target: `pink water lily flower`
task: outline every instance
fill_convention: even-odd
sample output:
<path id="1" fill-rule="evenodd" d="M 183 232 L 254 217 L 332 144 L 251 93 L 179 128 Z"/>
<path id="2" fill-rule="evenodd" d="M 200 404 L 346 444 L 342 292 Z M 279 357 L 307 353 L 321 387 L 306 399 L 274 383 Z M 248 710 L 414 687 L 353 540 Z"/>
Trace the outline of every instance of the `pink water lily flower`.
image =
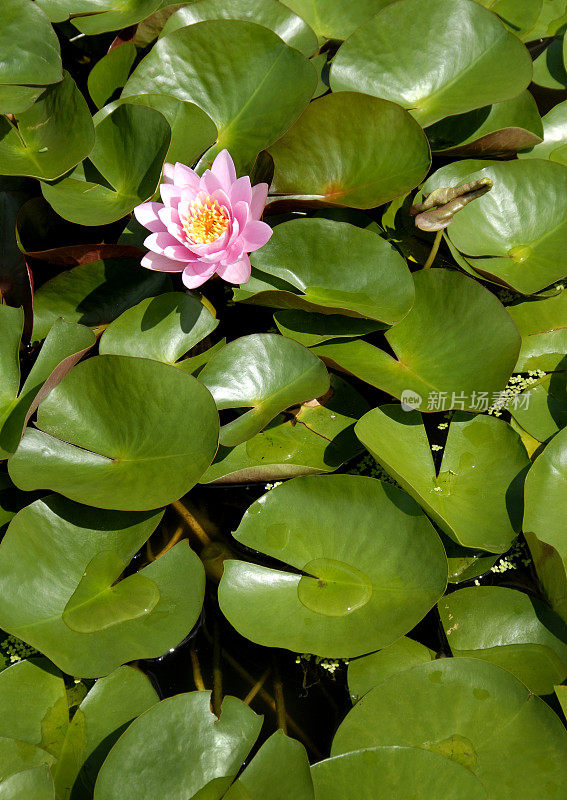
<path id="1" fill-rule="evenodd" d="M 215 274 L 233 284 L 244 284 L 250 277 L 251 268 L 248 254 L 263 246 L 273 234 L 270 226 L 260 220 L 266 202 L 268 185 L 263 182 L 252 187 L 248 176 L 237 178 L 232 158 L 226 149 L 218 154 L 211 167 L 200 176 L 190 168 L 180 163 L 164 165 L 164 181 L 160 190 L 163 203 L 148 202 L 135 207 L 134 213 L 139 223 L 152 232 L 143 243 L 150 250 L 140 263 L 151 271 L 182 272 L 183 283 L 190 289 L 198 287 Z"/>

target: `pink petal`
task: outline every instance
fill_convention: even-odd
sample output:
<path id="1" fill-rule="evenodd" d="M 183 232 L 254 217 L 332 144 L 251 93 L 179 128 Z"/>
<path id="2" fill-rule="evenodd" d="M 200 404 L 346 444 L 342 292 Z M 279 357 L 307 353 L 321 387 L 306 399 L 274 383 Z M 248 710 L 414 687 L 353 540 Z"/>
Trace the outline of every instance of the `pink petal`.
<path id="1" fill-rule="evenodd" d="M 200 183 L 200 177 L 190 168 L 179 162 L 176 162 L 174 169 L 174 183 L 180 187 L 188 187 L 196 191 L 198 191 Z"/>
<path id="2" fill-rule="evenodd" d="M 220 181 L 210 170 L 206 170 L 201 178 L 200 187 L 206 194 L 211 195 L 216 191 L 220 190 L 224 190 L 224 188 Z"/>
<path id="3" fill-rule="evenodd" d="M 142 258 L 141 265 L 146 268 L 151 270 L 169 272 L 181 272 L 186 267 L 186 263 L 173 261 L 163 255 L 150 252 Z"/>
<path id="4" fill-rule="evenodd" d="M 176 207 L 182 195 L 182 189 L 174 184 L 162 184 L 160 187 L 160 191 L 161 197 L 165 205 Z"/>
<path id="5" fill-rule="evenodd" d="M 255 251 L 265 245 L 272 235 L 273 231 L 269 225 L 260 221 L 253 220 L 248 222 L 241 235 L 239 241 L 247 252 Z"/>
<path id="6" fill-rule="evenodd" d="M 201 285 L 214 275 L 215 271 L 215 266 L 207 270 L 197 271 L 189 266 L 183 271 L 182 277 L 182 281 L 187 288 L 192 289 Z"/>
<path id="7" fill-rule="evenodd" d="M 263 212 L 266 203 L 269 185 L 265 183 L 260 183 L 252 187 L 252 199 L 250 205 L 250 213 L 252 219 L 259 220 Z"/>
<path id="8" fill-rule="evenodd" d="M 232 158 L 226 149 L 224 149 L 218 153 L 211 167 L 212 174 L 218 178 L 223 189 L 229 194 L 232 186 L 232 185 L 237 179 L 235 167 Z"/>
<path id="9" fill-rule="evenodd" d="M 164 164 L 162 172 L 163 176 L 163 182 L 167 184 L 174 183 L 174 165 L 166 162 Z"/>
<path id="10" fill-rule="evenodd" d="M 226 266 L 222 266 L 217 269 L 217 274 L 227 282 L 235 284 L 241 284 L 245 283 L 250 279 L 251 269 L 250 261 L 247 255 L 244 255 L 240 260 Z"/>
<path id="11" fill-rule="evenodd" d="M 164 231 L 164 225 L 159 216 L 159 212 L 163 207 L 162 203 L 152 202 L 146 202 L 134 208 L 134 214 L 138 222 L 152 232 Z"/>
<path id="12" fill-rule="evenodd" d="M 252 190 L 249 177 L 248 176 L 244 176 L 237 179 L 235 183 L 232 186 L 230 193 L 230 200 L 233 205 L 240 201 L 244 202 L 248 205 L 250 205 L 252 198 Z"/>
<path id="13" fill-rule="evenodd" d="M 242 201 L 236 203 L 233 209 L 234 220 L 238 223 L 240 234 L 244 230 L 250 218 L 249 215 L 249 205 Z"/>

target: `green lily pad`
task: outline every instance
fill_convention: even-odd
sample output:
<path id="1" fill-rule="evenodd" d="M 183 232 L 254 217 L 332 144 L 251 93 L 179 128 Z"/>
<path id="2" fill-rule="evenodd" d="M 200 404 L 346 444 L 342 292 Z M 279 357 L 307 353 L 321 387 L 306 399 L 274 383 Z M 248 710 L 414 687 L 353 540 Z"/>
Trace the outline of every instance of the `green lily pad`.
<path id="1" fill-rule="evenodd" d="M 220 800 L 234 779 L 259 733 L 262 719 L 241 701 L 233 697 L 225 697 L 222 704 L 221 715 L 218 719 L 210 710 L 210 692 L 192 692 L 173 696 L 161 702 L 135 720 L 111 751 L 100 772 L 94 795 L 95 800 L 121 800 L 126 796 L 134 796 L 139 800 L 151 800 L 163 796 L 171 800 L 182 800 L 202 796 L 210 800 Z M 142 773 L 145 780 L 139 781 Z"/>
<path id="2" fill-rule="evenodd" d="M 329 390 L 329 377 L 324 364 L 308 350 L 293 340 L 273 334 L 253 334 L 233 341 L 213 356 L 199 375 L 199 379 L 210 391 L 219 410 L 239 408 L 249 409 L 232 421 L 221 426 L 220 444 L 229 447 L 237 445 L 253 437 L 281 412 L 292 406 L 324 395 Z"/>
<path id="3" fill-rule="evenodd" d="M 130 513 L 102 511 L 76 504 L 53 494 L 31 504 L 14 517 L 0 546 L 0 585 L 3 589 L 0 604 L 0 624 L 2 628 L 37 648 L 68 674 L 89 677 L 107 674 L 123 663 L 137 659 L 159 657 L 176 645 L 188 634 L 199 615 L 204 593 L 204 571 L 200 561 L 183 540 L 136 574 L 157 588 L 159 598 L 154 608 L 143 614 L 127 613 L 127 600 L 139 598 L 139 593 L 126 594 L 127 577 L 113 587 L 120 595 L 104 607 L 104 597 L 95 598 L 90 608 L 76 606 L 80 591 L 85 596 L 88 582 L 102 584 L 105 578 L 104 565 L 110 551 L 116 564 L 119 558 L 126 566 L 151 534 L 161 517 L 161 512 Z M 105 609 L 111 609 L 110 617 L 105 617 Z"/>
<path id="4" fill-rule="evenodd" d="M 487 167 L 466 177 L 466 181 L 489 178 L 493 181 L 494 187 L 479 200 L 469 204 L 456 215 L 448 231 L 451 241 L 476 271 L 526 294 L 534 293 L 564 277 L 567 265 L 562 256 L 567 235 L 567 166 L 540 159 L 524 159 Z"/>
<path id="5" fill-rule="evenodd" d="M 361 339 L 318 345 L 312 351 L 331 365 L 350 373 L 398 398 L 413 397 L 409 404 L 426 412 L 452 409 L 478 411 L 479 398 L 489 398 L 504 388 L 517 360 L 520 344 L 520 336 L 509 314 L 492 293 L 470 278 L 456 272 L 442 269 L 413 272 L 416 293 L 413 307 L 404 319 L 384 334 L 396 357 Z"/>
<path id="6" fill-rule="evenodd" d="M 408 113 L 395 104 L 355 92 L 340 92 L 321 97 L 311 103 L 295 124 L 268 150 L 273 159 L 275 169 L 270 192 L 279 200 L 313 206 L 332 205 L 371 208 L 385 203 L 415 187 L 426 176 L 430 163 L 430 151 L 425 134 Z"/>
<path id="7" fill-rule="evenodd" d="M 567 513 L 567 427 L 557 433 L 536 459 L 527 475 L 525 487 L 525 501 L 524 530 L 532 555 L 539 579 L 553 608 L 567 621 L 567 541 L 565 535 L 565 520 Z"/>
<path id="8" fill-rule="evenodd" d="M 432 150 L 449 156 L 486 157 L 508 155 L 529 147 L 539 147 L 544 135 L 543 125 L 533 96 L 527 90 L 520 93 L 517 97 L 459 115 L 445 118 L 430 127 L 426 131 Z"/>
<path id="9" fill-rule="evenodd" d="M 535 27 L 530 32 L 530 37 L 532 41 L 537 39 L 551 36 L 555 36 L 563 32 L 567 26 L 567 0 L 544 0 L 539 17 Z"/>
<path id="10" fill-rule="evenodd" d="M 123 87 L 126 83 L 137 52 L 135 45 L 131 41 L 126 41 L 102 57 L 94 66 L 88 76 L 88 90 L 93 101 L 99 109 L 107 103 L 115 92 Z"/>
<path id="11" fill-rule="evenodd" d="M 458 584 L 474 579 L 490 570 L 498 560 L 500 554 L 489 554 L 482 550 L 473 550 L 458 544 L 454 540 L 447 536 L 442 535 L 442 540 L 446 551 L 449 568 L 449 583 Z"/>
<path id="12" fill-rule="evenodd" d="M 494 800 L 512 800 L 523 793 L 536 795 L 547 800 L 558 798 L 567 778 L 567 735 L 558 717 L 541 699 L 534 695 L 516 678 L 501 668 L 478 659 L 459 658 L 437 660 L 394 675 L 369 692 L 353 708 L 339 727 L 330 754 L 336 755 L 357 749 L 384 745 L 419 748 L 437 753 L 466 768 L 481 781 Z"/>
<path id="13" fill-rule="evenodd" d="M 17 92 L 33 84 L 35 93 L 37 87 L 59 82 L 63 79 L 59 42 L 47 16 L 40 8 L 38 3 L 23 3 L 19 0 L 5 0 L 2 7 L 3 19 L 0 34 L 0 51 L 2 55 L 0 66 L 0 83 L 3 89 L 8 87 Z M 6 111 L 24 110 L 7 107 Z"/>
<path id="14" fill-rule="evenodd" d="M 534 693 L 540 695 L 553 693 L 553 686 L 567 678 L 567 625 L 543 603 L 519 591 L 502 587 L 480 586 L 461 589 L 443 598 L 438 604 L 441 620 L 453 655 L 482 659 L 506 669 L 520 680 Z"/>
<path id="15" fill-rule="evenodd" d="M 554 39 L 542 53 L 535 59 L 534 64 L 533 82 L 537 85 L 548 89 L 564 91 L 567 86 L 567 69 L 565 59 L 566 46 L 565 41 L 565 36 Z"/>
<path id="16" fill-rule="evenodd" d="M 424 645 L 406 636 L 403 636 L 387 647 L 377 652 L 350 661 L 348 668 L 348 684 L 350 696 L 353 704 L 359 701 L 365 694 L 390 676 L 406 670 L 423 663 L 427 663 L 435 659 L 435 653 Z"/>
<path id="17" fill-rule="evenodd" d="M 24 797 L 36 800 L 55 800 L 53 780 L 47 766 L 41 766 L 32 768 L 19 773 L 13 774 L 0 783 L 0 800 L 19 800 Z"/>
<path id="18" fill-rule="evenodd" d="M 180 28 L 204 21 L 222 19 L 250 21 L 270 29 L 290 46 L 298 50 L 309 57 L 318 50 L 317 36 L 305 21 L 286 6 L 274 0 L 199 0 L 177 10 L 166 22 L 161 33 L 160 38 Z"/>
<path id="19" fill-rule="evenodd" d="M 382 800 L 400 800 L 403 796 L 415 800 L 431 800 L 438 797 L 448 800 L 483 800 L 489 798 L 483 784 L 468 770 L 436 753 L 412 747 L 379 747 L 359 750 L 325 760 L 311 766 L 316 800 L 373 800 L 378 797 Z"/>
<path id="20" fill-rule="evenodd" d="M 241 543 L 291 566 L 287 571 L 234 560 L 226 560 L 219 590 L 219 603 L 224 614 L 237 631 L 256 643 L 329 657 L 351 657 L 387 646 L 411 629 L 430 609 L 432 600 L 444 592 L 447 574 L 446 558 L 438 536 L 412 499 L 396 488 L 370 478 L 348 475 L 297 477 L 271 490 L 248 509 L 234 537 Z"/>
<path id="21" fill-rule="evenodd" d="M 7 117 L 0 117 L 0 174 L 29 176 L 49 180 L 62 176 L 89 155 L 94 145 L 95 136 L 91 116 L 86 102 L 70 75 L 66 71 L 61 82 L 48 87 L 37 101 L 26 111 L 16 114 L 12 122 Z"/>
<path id="22" fill-rule="evenodd" d="M 42 183 L 42 191 L 45 198 L 59 215 L 72 222 L 88 226 L 108 224 L 125 216 L 137 205 L 149 199 L 154 193 L 158 185 L 164 160 L 171 140 L 170 126 L 162 114 L 153 109 L 143 106 L 125 104 L 117 107 L 110 113 L 95 122 L 95 143 L 87 161 L 77 167 L 67 176 L 52 184 Z"/>
<path id="23" fill-rule="evenodd" d="M 56 668 L 44 660 L 32 660 L 19 663 L 2 672 L 0 679 L 0 694 L 4 716 L 2 735 L 4 742 L 14 742 L 21 750 L 32 748 L 36 756 L 43 760 L 44 768 L 50 767 L 49 782 L 52 799 L 54 788 L 58 799 L 68 797 L 71 789 L 76 800 L 86 800 L 91 797 L 95 779 L 102 762 L 116 740 L 132 720 L 157 702 L 158 698 L 149 681 L 140 671 L 127 667 L 121 667 L 106 677 L 100 679 L 82 701 L 70 720 L 71 695 L 66 693 L 63 678 Z M 10 768 L 19 770 L 12 775 L 13 786 L 21 786 L 14 778 L 20 776 L 22 789 L 30 777 L 29 765 L 23 756 L 20 763 L 13 762 Z M 36 776 L 30 784 L 30 794 L 14 794 L 14 799 L 43 800 L 43 795 L 33 793 L 42 783 Z M 0 782 L 0 798 L 4 798 L 5 784 Z M 37 767 L 30 771 L 42 775 L 41 769 Z"/>
<path id="24" fill-rule="evenodd" d="M 183 101 L 194 103 L 209 115 L 219 131 L 217 143 L 204 155 L 202 163 L 209 163 L 220 150 L 227 148 L 236 163 L 237 172 L 247 171 L 260 151 L 280 137 L 295 120 L 310 100 L 317 82 L 315 70 L 303 55 L 283 42 L 272 30 L 253 23 L 237 20 L 210 20 L 177 30 L 159 40 L 138 66 L 124 88 L 123 97 L 148 93 L 166 94 Z"/>
<path id="25" fill-rule="evenodd" d="M 502 21 L 511 31 L 524 40 L 530 40 L 531 36 L 529 35 L 537 23 L 543 8 L 543 0 L 475 0 L 499 16 Z"/>
<path id="26" fill-rule="evenodd" d="M 359 27 L 340 48 L 333 61 L 330 76 L 331 89 L 336 92 L 354 90 L 393 101 L 408 109 L 422 126 L 428 126 L 445 117 L 463 113 L 514 97 L 527 87 L 531 79 L 532 65 L 529 53 L 515 35 L 508 31 L 496 16 L 472 0 L 430 0 L 426 5 L 419 0 L 401 0 L 396 4 L 389 4 L 377 15 Z"/>
<path id="27" fill-rule="evenodd" d="M 0 400 L 0 459 L 9 458 L 17 448 L 28 420 L 39 404 L 66 374 L 95 343 L 95 336 L 88 328 L 58 319 L 50 331 L 34 364 L 20 389 L 20 368 L 19 361 L 20 339 L 23 323 L 23 314 L 21 309 L 13 309 L 7 306 L 0 306 L 0 329 L 5 340 L 0 357 L 0 362 L 4 362 L 6 380 Z"/>
<path id="28" fill-rule="evenodd" d="M 522 477 L 530 461 L 518 435 L 502 420 L 482 415 L 456 415 L 451 422 L 441 464 L 437 474 L 426 431 L 418 411 L 405 411 L 397 404 L 372 410 L 356 424 L 355 431 L 360 440 L 385 470 L 414 497 L 445 533 L 462 545 L 498 553 L 506 551 L 521 527 L 522 511 Z"/>
<path id="29" fill-rule="evenodd" d="M 321 39 L 344 40 L 362 23 L 376 14 L 394 0 L 359 0 L 355 3 L 346 4 L 340 0 L 288 0 L 286 5 L 307 22 Z"/>
<path id="30" fill-rule="evenodd" d="M 303 746 L 297 741 L 286 736 L 282 731 L 278 729 L 264 744 L 224 796 L 225 800 L 289 800 L 314 800 L 313 785 L 307 755 Z"/>
<path id="31" fill-rule="evenodd" d="M 556 686 L 554 688 L 556 696 L 559 701 L 564 715 L 567 715 L 567 686 Z"/>
<path id="32" fill-rule="evenodd" d="M 537 370 L 550 371 L 567 367 L 563 367 L 567 350 L 567 291 L 563 291 L 556 296 L 540 300 L 534 300 L 507 307 L 522 337 L 522 344 L 515 372 L 521 372 Z"/>
<path id="33" fill-rule="evenodd" d="M 567 100 L 553 107 L 542 119 L 544 132 L 544 137 L 542 142 L 527 150 L 518 154 L 518 158 L 545 158 L 562 164 L 567 166 Z"/>
<path id="34" fill-rule="evenodd" d="M 540 442 L 545 442 L 567 425 L 567 372 L 557 372 L 549 375 L 516 397 L 510 411 L 514 418 L 525 431 Z"/>
<path id="35" fill-rule="evenodd" d="M 53 22 L 63 22 L 70 17 L 75 27 L 85 34 L 92 35 L 126 28 L 143 20 L 159 8 L 161 4 L 160 0 L 124 0 L 119 4 L 112 0 L 37 0 L 37 4 L 41 7 Z"/>
<path id="36" fill-rule="evenodd" d="M 204 339 L 218 326 L 218 322 L 199 300 L 191 295 L 179 292 L 172 292 L 145 299 L 132 308 L 128 309 L 109 325 L 101 337 L 99 349 L 100 354 L 124 355 L 155 359 L 170 364 L 174 364 L 195 345 Z"/>
<path id="37" fill-rule="evenodd" d="M 369 408 L 368 403 L 348 384 L 339 377 L 334 375 L 330 377 L 332 394 L 319 402 L 303 404 L 291 412 L 278 415 L 264 430 L 234 448 L 220 447 L 213 463 L 201 479 L 201 483 L 231 483 L 280 480 L 300 475 L 332 472 L 361 452 L 363 448 L 354 434 L 354 424 Z"/>
<path id="38" fill-rule="evenodd" d="M 349 224 L 325 219 L 297 219 L 275 226 L 271 239 L 264 247 L 252 254 L 251 262 L 261 272 L 284 280 L 297 290 L 297 304 L 299 308 L 347 314 L 378 320 L 391 324 L 398 322 L 407 314 L 413 303 L 414 291 L 412 278 L 404 258 L 387 242 L 375 233 Z"/>
<path id="39" fill-rule="evenodd" d="M 34 323 L 32 341 L 44 339 L 59 317 L 68 322 L 75 322 L 93 328 L 106 325 L 116 319 L 125 311 L 145 299 L 168 290 L 171 285 L 168 275 L 141 268 L 138 259 L 103 259 L 84 264 L 60 273 L 43 284 L 34 294 Z"/>
<path id="40" fill-rule="evenodd" d="M 339 338 L 352 338 L 370 333 L 388 327 L 373 320 L 361 318 L 343 316 L 335 314 L 323 314 L 291 309 L 278 311 L 274 315 L 274 321 L 281 334 L 295 340 L 308 347 L 320 344 L 326 341 Z"/>
<path id="41" fill-rule="evenodd" d="M 9 464 L 10 476 L 17 486 L 27 491 L 40 488 L 52 489 L 74 500 L 101 508 L 140 510 L 156 508 L 176 500 L 192 488 L 211 463 L 217 447 L 219 422 L 215 405 L 208 391 L 193 377 L 174 367 L 153 360 L 113 355 L 106 355 L 89 359 L 73 369 L 39 407 L 36 428 L 28 428 Z M 198 428 L 190 422 L 199 418 Z"/>

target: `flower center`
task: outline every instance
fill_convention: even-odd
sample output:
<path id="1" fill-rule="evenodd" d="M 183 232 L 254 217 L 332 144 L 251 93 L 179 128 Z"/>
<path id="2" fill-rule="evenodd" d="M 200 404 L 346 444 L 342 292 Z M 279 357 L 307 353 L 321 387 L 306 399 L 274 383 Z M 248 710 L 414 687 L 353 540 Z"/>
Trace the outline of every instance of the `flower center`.
<path id="1" fill-rule="evenodd" d="M 229 222 L 228 215 L 225 208 L 219 204 L 211 195 L 195 198 L 190 207 L 188 214 L 182 226 L 189 239 L 198 244 L 205 244 L 213 242 L 226 230 Z"/>

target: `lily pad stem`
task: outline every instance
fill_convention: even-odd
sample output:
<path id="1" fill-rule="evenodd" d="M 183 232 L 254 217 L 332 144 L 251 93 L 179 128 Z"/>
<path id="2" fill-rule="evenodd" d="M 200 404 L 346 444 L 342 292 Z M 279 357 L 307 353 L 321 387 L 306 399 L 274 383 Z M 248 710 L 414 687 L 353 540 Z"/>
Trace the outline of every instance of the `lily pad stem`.
<path id="1" fill-rule="evenodd" d="M 202 676 L 200 665 L 196 651 L 192 648 L 190 651 L 192 665 L 193 677 L 196 689 L 199 691 L 204 691 L 206 688 Z"/>
<path id="2" fill-rule="evenodd" d="M 272 668 L 268 668 L 258 680 L 254 685 L 246 696 L 243 701 L 246 705 L 250 705 L 250 704 L 262 688 L 270 674 Z"/>
<path id="3" fill-rule="evenodd" d="M 443 230 L 438 230 L 435 236 L 434 242 L 428 257 L 424 265 L 423 269 L 429 269 L 432 265 L 438 252 L 442 238 Z"/>
<path id="4" fill-rule="evenodd" d="M 221 714 L 222 698 L 222 675 L 221 660 L 220 631 L 218 621 L 215 619 L 214 626 L 213 649 L 213 685 L 212 702 L 213 712 L 219 719 Z"/>
<path id="5" fill-rule="evenodd" d="M 212 542 L 210 537 L 191 512 L 187 509 L 185 505 L 178 500 L 171 504 L 178 514 L 188 526 L 192 532 L 204 546 L 209 546 Z"/>
<path id="6" fill-rule="evenodd" d="M 282 679 L 280 673 L 278 665 L 274 657 L 274 677 L 273 681 L 276 709 L 276 714 L 278 727 L 287 735 L 287 723 L 285 705 Z"/>

